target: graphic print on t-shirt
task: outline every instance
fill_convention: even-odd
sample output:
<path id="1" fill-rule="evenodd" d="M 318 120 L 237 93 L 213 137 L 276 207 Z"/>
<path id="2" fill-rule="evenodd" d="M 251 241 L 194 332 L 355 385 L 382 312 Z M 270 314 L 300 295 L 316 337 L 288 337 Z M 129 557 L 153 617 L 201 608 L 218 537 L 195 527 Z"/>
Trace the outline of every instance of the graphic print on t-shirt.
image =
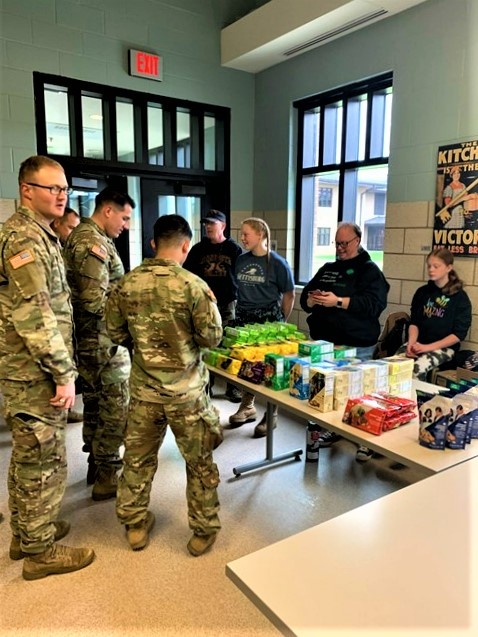
<path id="1" fill-rule="evenodd" d="M 237 279 L 241 284 L 248 285 L 254 285 L 262 283 L 266 281 L 265 273 L 263 268 L 260 264 L 256 263 L 252 265 L 248 264 L 241 270 L 237 271 Z"/>
<path id="2" fill-rule="evenodd" d="M 204 256 L 201 261 L 201 265 L 205 277 L 226 277 L 228 271 L 231 267 L 231 259 L 229 256 L 221 254 L 212 254 Z"/>
<path id="3" fill-rule="evenodd" d="M 444 295 L 440 296 L 435 299 L 429 299 L 423 309 L 423 314 L 428 318 L 434 317 L 441 318 L 444 316 L 446 306 L 450 300 L 450 298 Z"/>

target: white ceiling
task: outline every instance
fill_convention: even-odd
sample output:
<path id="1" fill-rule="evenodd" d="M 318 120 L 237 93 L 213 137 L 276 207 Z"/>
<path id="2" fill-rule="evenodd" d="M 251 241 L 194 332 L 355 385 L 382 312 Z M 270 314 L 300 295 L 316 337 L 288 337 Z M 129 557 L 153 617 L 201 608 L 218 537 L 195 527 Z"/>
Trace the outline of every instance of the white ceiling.
<path id="1" fill-rule="evenodd" d="M 266 4 L 221 30 L 221 62 L 223 66 L 254 73 L 259 72 L 311 49 L 419 4 L 427 0 L 270 0 Z"/>

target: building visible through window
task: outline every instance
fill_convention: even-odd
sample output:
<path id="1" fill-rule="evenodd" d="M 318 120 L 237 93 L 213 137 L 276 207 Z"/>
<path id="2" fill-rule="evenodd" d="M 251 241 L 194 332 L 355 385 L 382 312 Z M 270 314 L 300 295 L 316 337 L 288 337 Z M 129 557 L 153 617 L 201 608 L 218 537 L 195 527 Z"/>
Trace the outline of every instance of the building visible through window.
<path id="1" fill-rule="evenodd" d="M 318 227 L 317 230 L 317 246 L 329 246 L 331 241 L 330 232 L 330 228 Z"/>

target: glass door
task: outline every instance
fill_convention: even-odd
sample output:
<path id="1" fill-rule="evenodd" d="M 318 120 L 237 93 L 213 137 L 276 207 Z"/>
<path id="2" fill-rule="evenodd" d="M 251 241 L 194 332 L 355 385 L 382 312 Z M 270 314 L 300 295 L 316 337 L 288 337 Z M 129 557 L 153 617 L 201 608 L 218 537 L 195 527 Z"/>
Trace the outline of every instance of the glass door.
<path id="1" fill-rule="evenodd" d="M 202 213 L 206 208 L 206 186 L 181 183 L 174 180 L 141 179 L 142 219 L 143 230 L 142 234 L 143 256 L 154 256 L 150 243 L 153 236 L 153 226 L 158 217 L 170 214 L 178 214 L 187 220 L 193 231 L 192 244 L 198 242 L 201 237 L 201 219 Z"/>

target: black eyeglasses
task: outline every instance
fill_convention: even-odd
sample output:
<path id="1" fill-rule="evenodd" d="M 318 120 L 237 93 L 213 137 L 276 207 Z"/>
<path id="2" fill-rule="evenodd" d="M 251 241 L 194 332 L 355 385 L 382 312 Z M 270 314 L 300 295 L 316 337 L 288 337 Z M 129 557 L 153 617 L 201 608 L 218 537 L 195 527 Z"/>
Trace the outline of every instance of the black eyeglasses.
<path id="1" fill-rule="evenodd" d="M 62 193 L 69 195 L 73 192 L 73 189 L 67 186 L 68 187 L 62 187 L 54 185 L 55 186 L 49 186 L 41 185 L 36 183 L 26 182 L 29 186 L 37 187 L 49 190 L 51 194 L 56 196 Z"/>
<path id="2" fill-rule="evenodd" d="M 357 236 L 356 236 L 350 240 L 346 241 L 336 241 L 335 244 L 337 247 L 346 248 L 347 248 L 350 243 L 357 239 L 361 239 Z"/>

